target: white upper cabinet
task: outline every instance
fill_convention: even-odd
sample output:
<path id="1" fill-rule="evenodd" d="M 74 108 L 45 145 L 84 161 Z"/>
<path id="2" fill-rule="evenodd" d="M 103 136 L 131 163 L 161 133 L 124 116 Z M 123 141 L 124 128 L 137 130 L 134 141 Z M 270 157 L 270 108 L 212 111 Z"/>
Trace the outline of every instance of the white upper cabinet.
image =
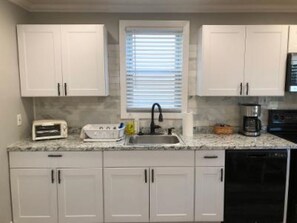
<path id="1" fill-rule="evenodd" d="M 245 40 L 245 26 L 203 26 L 199 34 L 199 41 L 198 46 L 199 50 L 198 61 L 198 95 L 213 96 L 219 95 L 224 96 L 240 95 L 240 83 L 242 83 L 244 72 L 244 62 Z"/>
<path id="2" fill-rule="evenodd" d="M 245 79 L 244 78 L 245 86 L 245 94 L 251 96 L 280 96 L 284 95 L 286 64 L 287 53 L 288 31 L 288 26 L 282 25 L 264 25 L 262 26 L 247 26 L 246 34 Z"/>
<path id="3" fill-rule="evenodd" d="M 62 84 L 61 49 L 60 45 L 61 41 L 60 25 L 17 25 L 18 32 L 19 60 L 21 83 L 21 92 L 22 96 L 58 96 L 58 84 Z"/>
<path id="4" fill-rule="evenodd" d="M 107 35 L 104 25 L 18 25 L 19 57 L 22 96 L 34 97 L 43 96 L 104 96 L 108 95 L 107 47 Z"/>
<path id="5" fill-rule="evenodd" d="M 61 25 L 62 35 L 62 57 L 63 71 L 64 91 L 66 90 L 67 95 L 71 96 L 75 96 L 106 95 L 108 84 L 104 74 L 107 73 L 107 68 L 106 32 L 103 25 Z"/>
<path id="6" fill-rule="evenodd" d="M 289 30 L 289 38 L 288 49 L 288 53 L 296 53 L 297 51 L 297 26 L 295 25 L 290 25 Z"/>
<path id="7" fill-rule="evenodd" d="M 203 26 L 199 33 L 198 56 L 198 95 L 203 96 L 278 96 L 284 95 L 285 74 L 288 36 L 288 26 L 284 25 L 257 25 L 253 26 Z"/>

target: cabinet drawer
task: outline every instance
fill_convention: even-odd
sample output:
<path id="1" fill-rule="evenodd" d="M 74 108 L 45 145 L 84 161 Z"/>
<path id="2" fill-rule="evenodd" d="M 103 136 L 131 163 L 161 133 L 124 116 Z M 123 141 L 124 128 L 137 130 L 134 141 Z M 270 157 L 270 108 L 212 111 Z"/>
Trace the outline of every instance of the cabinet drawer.
<path id="1" fill-rule="evenodd" d="M 102 152 L 9 152 L 10 162 L 10 167 L 13 168 L 35 168 L 33 167 L 42 168 L 71 167 L 93 167 L 102 168 Z"/>
<path id="2" fill-rule="evenodd" d="M 104 152 L 104 167 L 152 167 L 156 166 L 160 167 L 181 166 L 194 166 L 194 151 L 111 151 L 109 152 Z"/>
<path id="3" fill-rule="evenodd" d="M 225 160 L 225 151 L 223 150 L 206 150 L 204 151 L 196 151 L 196 166 L 224 166 Z"/>

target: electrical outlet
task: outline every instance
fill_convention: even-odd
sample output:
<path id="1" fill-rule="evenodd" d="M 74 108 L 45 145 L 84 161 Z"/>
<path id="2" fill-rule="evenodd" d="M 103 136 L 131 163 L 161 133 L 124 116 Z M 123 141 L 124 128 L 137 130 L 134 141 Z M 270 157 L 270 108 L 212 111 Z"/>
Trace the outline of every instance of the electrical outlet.
<path id="1" fill-rule="evenodd" d="M 21 114 L 17 114 L 17 126 L 21 126 L 22 124 L 22 118 Z"/>

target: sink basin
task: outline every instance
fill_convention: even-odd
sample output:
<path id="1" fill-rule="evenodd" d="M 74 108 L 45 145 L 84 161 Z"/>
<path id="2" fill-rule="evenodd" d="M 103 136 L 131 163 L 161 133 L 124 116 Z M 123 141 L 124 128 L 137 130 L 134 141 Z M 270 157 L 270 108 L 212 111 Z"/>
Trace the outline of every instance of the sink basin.
<path id="1" fill-rule="evenodd" d="M 158 144 L 165 145 L 172 145 L 181 143 L 181 140 L 175 135 L 136 135 L 128 138 L 126 142 L 127 145 L 154 145 Z"/>

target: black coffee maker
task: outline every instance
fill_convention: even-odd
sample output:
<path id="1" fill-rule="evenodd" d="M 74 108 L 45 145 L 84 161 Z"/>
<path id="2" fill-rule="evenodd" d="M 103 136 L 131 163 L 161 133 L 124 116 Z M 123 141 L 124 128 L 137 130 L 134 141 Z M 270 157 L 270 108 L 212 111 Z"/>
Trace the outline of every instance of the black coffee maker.
<path id="1" fill-rule="evenodd" d="M 261 114 L 261 105 L 257 104 L 240 104 L 240 112 L 241 116 L 240 133 L 247 136 L 259 136 L 261 133 L 261 129 L 262 127 L 261 122 L 259 118 Z"/>

